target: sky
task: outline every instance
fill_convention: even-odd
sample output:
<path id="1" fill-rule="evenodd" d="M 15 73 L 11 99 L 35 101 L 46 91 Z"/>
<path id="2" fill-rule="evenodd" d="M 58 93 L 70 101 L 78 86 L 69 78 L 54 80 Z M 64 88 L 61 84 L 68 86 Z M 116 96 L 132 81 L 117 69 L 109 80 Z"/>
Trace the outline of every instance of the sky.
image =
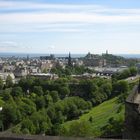
<path id="1" fill-rule="evenodd" d="M 118 54 L 140 54 L 140 0 L 0 0 L 0 52 L 17 53 L 28 53 L 59 54 L 63 54 L 71 52 L 73 54 L 85 54 L 89 52 L 99 54 L 106 52 L 107 49 L 109 53 Z"/>

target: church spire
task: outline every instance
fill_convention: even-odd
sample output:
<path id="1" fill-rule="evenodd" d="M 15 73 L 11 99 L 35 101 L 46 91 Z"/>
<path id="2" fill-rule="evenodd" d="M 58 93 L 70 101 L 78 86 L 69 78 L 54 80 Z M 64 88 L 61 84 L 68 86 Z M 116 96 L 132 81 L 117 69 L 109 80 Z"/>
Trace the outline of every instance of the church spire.
<path id="1" fill-rule="evenodd" d="M 106 50 L 106 55 L 108 55 L 108 50 Z"/>
<path id="2" fill-rule="evenodd" d="M 68 66 L 72 66 L 71 55 L 69 51 L 68 63 Z"/>

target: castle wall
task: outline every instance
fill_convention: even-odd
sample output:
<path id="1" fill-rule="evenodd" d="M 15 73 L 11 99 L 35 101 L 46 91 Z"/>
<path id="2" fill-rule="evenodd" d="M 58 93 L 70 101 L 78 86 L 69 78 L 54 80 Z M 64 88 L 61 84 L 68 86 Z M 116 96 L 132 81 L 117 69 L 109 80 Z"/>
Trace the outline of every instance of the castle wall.
<path id="1" fill-rule="evenodd" d="M 136 103 L 134 103 L 134 100 L 138 93 L 135 89 L 134 89 L 133 93 L 129 95 L 129 96 L 126 101 L 125 106 L 125 123 L 124 138 L 127 139 L 140 139 L 140 117 L 139 106 L 140 104 Z"/>

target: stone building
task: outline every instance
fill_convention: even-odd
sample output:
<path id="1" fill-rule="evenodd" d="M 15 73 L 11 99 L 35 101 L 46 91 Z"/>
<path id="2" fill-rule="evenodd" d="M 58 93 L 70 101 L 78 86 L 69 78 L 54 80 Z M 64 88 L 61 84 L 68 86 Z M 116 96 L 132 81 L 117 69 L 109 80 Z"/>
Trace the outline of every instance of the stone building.
<path id="1" fill-rule="evenodd" d="M 83 62 L 85 66 L 98 67 L 102 67 L 106 66 L 106 60 L 101 57 L 98 55 L 96 55 L 88 53 L 83 60 Z"/>
<path id="2" fill-rule="evenodd" d="M 140 139 L 140 83 L 139 81 L 139 85 L 134 88 L 132 92 L 127 99 L 125 105 L 125 123 L 124 138 L 129 139 Z"/>

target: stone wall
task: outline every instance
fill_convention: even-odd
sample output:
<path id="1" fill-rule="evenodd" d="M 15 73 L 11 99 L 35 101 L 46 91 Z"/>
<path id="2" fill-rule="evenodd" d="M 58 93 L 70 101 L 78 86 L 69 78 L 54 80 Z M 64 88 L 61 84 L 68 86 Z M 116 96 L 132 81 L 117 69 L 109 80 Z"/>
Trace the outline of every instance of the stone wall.
<path id="1" fill-rule="evenodd" d="M 2 134 L 2 136 L 0 133 L 0 140 L 108 140 L 108 139 L 103 139 L 101 138 L 102 139 L 98 138 L 80 138 L 72 137 L 74 138 L 66 137 L 52 136 L 43 136 L 35 135 L 37 136 L 33 135 L 31 136 L 23 135 L 19 135 L 9 134 L 11 135 L 7 134 L 9 135 Z M 110 139 L 109 140 L 116 140 L 118 139 Z"/>
<path id="2" fill-rule="evenodd" d="M 137 95 L 138 93 L 139 95 L 138 91 L 138 87 L 135 87 L 132 92 L 127 99 L 125 105 L 125 125 L 124 138 L 129 139 L 140 139 L 140 112 L 139 110 L 140 104 L 136 103 L 134 103 L 135 98 Z"/>

